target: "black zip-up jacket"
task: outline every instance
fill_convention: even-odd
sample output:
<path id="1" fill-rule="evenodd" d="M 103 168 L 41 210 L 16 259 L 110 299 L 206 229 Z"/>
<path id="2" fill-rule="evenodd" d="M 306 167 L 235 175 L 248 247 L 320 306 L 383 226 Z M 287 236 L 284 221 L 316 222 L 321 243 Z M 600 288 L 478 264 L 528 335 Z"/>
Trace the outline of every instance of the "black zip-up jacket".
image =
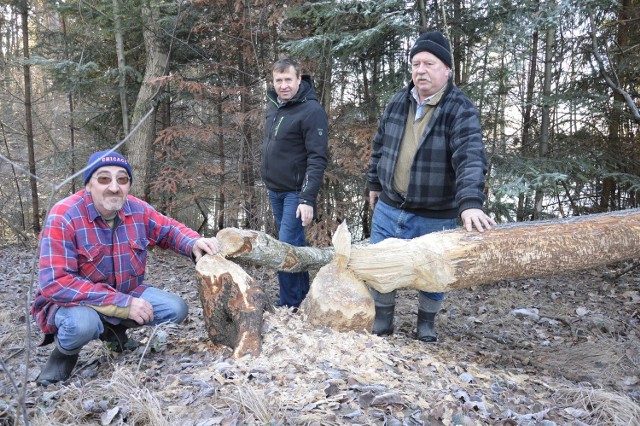
<path id="1" fill-rule="evenodd" d="M 272 89 L 266 94 L 268 99 L 265 126 L 265 133 L 262 150 L 261 175 L 267 189 L 278 192 L 298 192 L 300 203 L 315 206 L 316 198 L 320 188 L 327 163 L 328 139 L 328 123 L 327 114 L 317 100 L 312 79 L 303 74 L 298 91 L 294 97 L 283 104 L 278 103 L 276 92 Z"/>

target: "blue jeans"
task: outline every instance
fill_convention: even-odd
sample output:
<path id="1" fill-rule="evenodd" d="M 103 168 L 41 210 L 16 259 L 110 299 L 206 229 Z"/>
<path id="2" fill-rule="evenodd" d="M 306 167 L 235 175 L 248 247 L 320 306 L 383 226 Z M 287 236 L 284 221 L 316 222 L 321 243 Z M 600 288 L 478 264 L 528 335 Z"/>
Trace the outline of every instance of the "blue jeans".
<path id="1" fill-rule="evenodd" d="M 404 210 L 395 208 L 384 203 L 382 200 L 378 199 L 375 208 L 372 220 L 370 243 L 378 243 L 388 238 L 411 239 L 416 238 L 431 233 L 455 228 L 457 224 L 456 218 L 450 219 L 438 219 L 419 216 Z M 395 291 L 388 293 L 380 293 L 373 289 L 370 290 L 377 304 L 385 306 L 395 305 Z M 444 293 L 439 292 L 435 293 L 420 291 L 421 295 L 435 301 L 444 300 Z"/>
<path id="2" fill-rule="evenodd" d="M 109 323 L 118 324 L 121 319 L 103 316 L 93 309 L 86 306 L 75 306 L 71 307 L 60 307 L 57 311 L 55 317 L 55 324 L 58 329 L 57 336 L 58 344 L 65 350 L 72 351 L 80 348 L 92 340 L 98 339 L 105 329 L 101 318 L 107 318 Z M 149 287 L 142 293 L 141 298 L 147 301 L 153 306 L 154 320 L 145 324 L 151 326 L 167 322 L 181 323 L 186 317 L 188 312 L 188 307 L 184 300 L 177 295 L 155 288 Z"/>
<path id="3" fill-rule="evenodd" d="M 305 233 L 301 218 L 296 218 L 296 213 L 299 203 L 298 193 L 294 192 L 281 192 L 269 191 L 269 197 L 273 211 L 276 224 L 279 232 L 278 236 L 278 240 L 299 247 L 306 246 Z M 278 272 L 279 288 L 279 305 L 290 307 L 298 307 L 308 293 L 310 285 L 309 280 L 309 273 L 307 271 L 295 273 Z"/>

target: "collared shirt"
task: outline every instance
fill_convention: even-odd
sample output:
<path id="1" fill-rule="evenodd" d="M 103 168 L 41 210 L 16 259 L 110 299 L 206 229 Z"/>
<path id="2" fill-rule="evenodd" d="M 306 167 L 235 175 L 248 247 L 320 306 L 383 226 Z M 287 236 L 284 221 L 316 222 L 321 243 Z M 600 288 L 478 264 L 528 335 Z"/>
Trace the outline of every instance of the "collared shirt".
<path id="1" fill-rule="evenodd" d="M 414 122 L 420 120 L 426 112 L 426 105 L 436 105 L 439 101 L 444 91 L 447 86 L 445 85 L 439 91 L 432 95 L 426 98 L 420 103 L 418 91 L 415 86 L 412 88 L 411 93 L 416 102 L 416 108 Z M 437 100 L 431 104 L 431 100 L 437 97 Z"/>
<path id="2" fill-rule="evenodd" d="M 193 246 L 200 235 L 184 225 L 158 212 L 147 203 L 129 195 L 122 208 L 118 213 L 118 219 L 113 229 L 103 220 L 94 205 L 90 194 L 83 190 L 55 204 L 51 210 L 41 236 L 39 283 L 32 309 L 34 318 L 44 333 L 54 333 L 56 329 L 54 321 L 56 311 L 61 306 L 96 306 L 101 307 L 114 305 L 121 308 L 130 306 L 132 297 L 139 297 L 147 287 L 143 284 L 146 265 L 147 248 L 157 244 L 162 248 L 169 248 L 182 255 L 191 256 Z"/>

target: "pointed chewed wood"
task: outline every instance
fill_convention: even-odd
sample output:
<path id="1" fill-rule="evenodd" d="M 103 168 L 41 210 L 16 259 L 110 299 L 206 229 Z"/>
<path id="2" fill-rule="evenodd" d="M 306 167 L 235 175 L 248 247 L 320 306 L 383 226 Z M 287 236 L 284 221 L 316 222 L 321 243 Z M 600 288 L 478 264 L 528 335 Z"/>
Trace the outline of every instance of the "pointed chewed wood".
<path id="1" fill-rule="evenodd" d="M 347 267 L 351 250 L 351 235 L 347 228 L 346 222 L 343 222 L 336 231 L 333 237 L 333 244 L 335 248 L 336 254 L 333 260 L 318 271 L 311 285 L 310 290 L 301 306 L 302 313 L 306 321 L 317 327 L 329 327 L 339 331 L 346 331 L 371 332 L 375 314 L 374 302 L 367 287 L 362 280 L 358 279 Z"/>

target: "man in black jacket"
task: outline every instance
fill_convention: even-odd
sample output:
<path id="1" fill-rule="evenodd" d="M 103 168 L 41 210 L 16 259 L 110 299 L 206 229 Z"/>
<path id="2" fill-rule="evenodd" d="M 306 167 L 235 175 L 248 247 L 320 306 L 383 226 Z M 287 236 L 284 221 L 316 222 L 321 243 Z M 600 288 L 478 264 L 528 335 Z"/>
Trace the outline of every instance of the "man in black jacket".
<path id="1" fill-rule="evenodd" d="M 327 163 L 328 137 L 328 122 L 327 115 L 317 99 L 312 79 L 308 76 L 300 74 L 299 64 L 289 58 L 283 58 L 274 63 L 272 70 L 274 89 L 267 92 L 268 99 L 262 155 L 261 174 L 268 191 L 275 219 L 279 232 L 279 240 L 295 246 L 306 246 L 304 227 L 311 223 L 315 215 L 316 199 Z M 280 291 L 279 306 L 298 307 L 309 291 L 309 272 L 290 273 L 278 272 Z"/>

